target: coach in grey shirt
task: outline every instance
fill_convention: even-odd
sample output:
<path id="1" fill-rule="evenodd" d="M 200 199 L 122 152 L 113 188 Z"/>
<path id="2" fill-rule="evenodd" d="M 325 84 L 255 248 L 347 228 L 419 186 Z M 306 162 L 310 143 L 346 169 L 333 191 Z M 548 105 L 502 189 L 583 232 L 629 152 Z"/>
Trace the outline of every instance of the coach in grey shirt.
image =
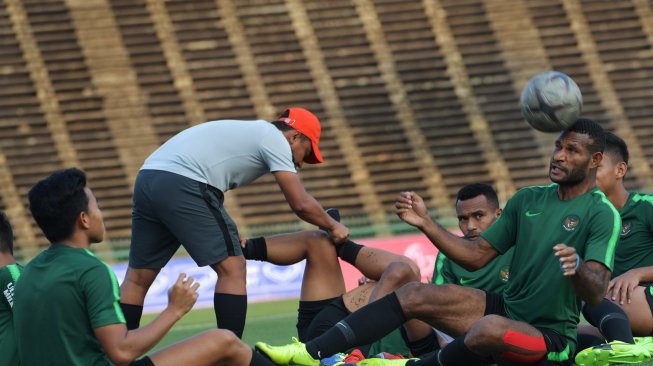
<path id="1" fill-rule="evenodd" d="M 245 323 L 247 303 L 246 286 L 246 264 L 240 245 L 237 227 L 224 208 L 224 192 L 250 183 L 266 173 L 272 173 L 292 210 L 304 221 L 327 229 L 335 243 L 343 242 L 350 234 L 347 228 L 327 215 L 320 204 L 306 191 L 297 174 L 297 170 L 305 163 L 315 164 L 323 162 L 318 146 L 321 130 L 318 118 L 307 110 L 300 108 L 289 108 L 271 123 L 263 120 L 253 121 L 225 120 L 207 122 L 187 129 L 174 136 L 147 158 L 136 179 L 133 198 L 132 235 L 128 269 L 121 288 L 121 304 L 129 329 L 137 328 L 141 317 L 145 295 L 161 269 L 182 244 L 198 266 L 211 266 L 218 275 L 214 298 L 214 307 L 219 328 L 229 329 L 241 337 Z"/>

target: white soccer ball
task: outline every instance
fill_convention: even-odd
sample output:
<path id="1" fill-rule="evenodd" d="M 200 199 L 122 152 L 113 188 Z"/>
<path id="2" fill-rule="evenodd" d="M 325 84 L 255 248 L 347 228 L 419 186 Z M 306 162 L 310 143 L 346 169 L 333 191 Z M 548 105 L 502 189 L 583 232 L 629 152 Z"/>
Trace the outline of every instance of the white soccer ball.
<path id="1" fill-rule="evenodd" d="M 523 89 L 520 99 L 521 112 L 528 123 L 537 130 L 544 132 L 554 132 L 564 130 L 573 124 L 581 113 L 583 101 L 579 87 L 568 75 L 555 71 L 547 71 L 538 74 L 531 78 Z"/>

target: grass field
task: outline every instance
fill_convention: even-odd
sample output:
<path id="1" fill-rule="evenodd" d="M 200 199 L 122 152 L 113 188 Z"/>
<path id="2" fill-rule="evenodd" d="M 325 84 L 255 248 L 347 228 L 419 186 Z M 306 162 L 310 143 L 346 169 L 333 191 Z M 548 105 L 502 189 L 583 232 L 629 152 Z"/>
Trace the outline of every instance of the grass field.
<path id="1" fill-rule="evenodd" d="M 296 336 L 296 327 L 298 300 L 289 300 L 248 304 L 248 310 L 247 321 L 244 333 L 244 341 L 252 346 L 258 341 L 262 341 L 276 345 L 289 343 L 291 337 Z M 215 316 L 212 308 L 193 310 L 178 322 L 155 349 L 160 348 L 196 334 L 202 331 L 215 328 Z M 148 314 L 143 316 L 142 324 L 147 324 L 153 319 L 154 315 Z M 638 364 L 641 366 L 653 366 L 653 362 Z"/>
<path id="2" fill-rule="evenodd" d="M 253 346 L 255 342 L 262 341 L 274 344 L 284 344 L 290 342 L 291 337 L 296 336 L 296 327 L 298 299 L 280 301 L 249 304 L 244 338 L 245 342 Z M 157 349 L 198 333 L 202 331 L 215 328 L 215 316 L 212 308 L 193 310 L 178 322 L 159 344 Z M 147 324 L 153 319 L 154 315 L 148 314 L 143 316 L 142 324 Z"/>

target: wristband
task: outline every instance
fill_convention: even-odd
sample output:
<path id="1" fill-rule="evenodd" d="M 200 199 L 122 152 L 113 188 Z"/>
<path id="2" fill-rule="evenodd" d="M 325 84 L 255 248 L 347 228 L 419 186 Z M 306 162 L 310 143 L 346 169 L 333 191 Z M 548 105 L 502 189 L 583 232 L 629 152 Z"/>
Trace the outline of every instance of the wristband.
<path id="1" fill-rule="evenodd" d="M 576 255 L 576 264 L 574 270 L 575 271 L 577 271 L 580 265 L 580 261 L 581 261 L 580 257 L 577 252 Z M 563 264 L 560 264 L 560 268 L 561 272 L 565 272 L 564 267 L 563 269 Z"/>

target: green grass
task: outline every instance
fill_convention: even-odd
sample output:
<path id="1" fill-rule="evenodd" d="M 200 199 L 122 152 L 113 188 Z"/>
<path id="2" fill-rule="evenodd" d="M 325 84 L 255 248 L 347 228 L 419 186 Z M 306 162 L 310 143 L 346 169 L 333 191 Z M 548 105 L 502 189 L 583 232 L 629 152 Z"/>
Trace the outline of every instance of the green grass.
<path id="1" fill-rule="evenodd" d="M 298 299 L 249 304 L 246 325 L 243 338 L 246 343 L 252 346 L 258 341 L 262 341 L 276 345 L 290 343 L 290 338 L 296 336 L 296 327 Z M 183 339 L 194 335 L 202 331 L 215 328 L 215 317 L 213 308 L 193 310 L 178 322 L 157 346 L 155 350 L 177 342 Z M 147 324 L 154 318 L 155 314 L 145 314 L 141 324 Z M 653 362 L 637 364 L 643 366 L 653 366 Z"/>
<path id="2" fill-rule="evenodd" d="M 243 338 L 245 342 L 252 346 L 258 341 L 262 341 L 274 344 L 284 344 L 290 342 L 291 337 L 296 336 L 296 328 L 298 299 L 249 304 L 246 325 Z M 171 330 L 154 349 L 158 349 L 174 343 L 208 329 L 214 329 L 216 326 L 213 308 L 193 310 L 184 316 Z M 145 314 L 140 324 L 148 324 L 157 314 Z"/>

